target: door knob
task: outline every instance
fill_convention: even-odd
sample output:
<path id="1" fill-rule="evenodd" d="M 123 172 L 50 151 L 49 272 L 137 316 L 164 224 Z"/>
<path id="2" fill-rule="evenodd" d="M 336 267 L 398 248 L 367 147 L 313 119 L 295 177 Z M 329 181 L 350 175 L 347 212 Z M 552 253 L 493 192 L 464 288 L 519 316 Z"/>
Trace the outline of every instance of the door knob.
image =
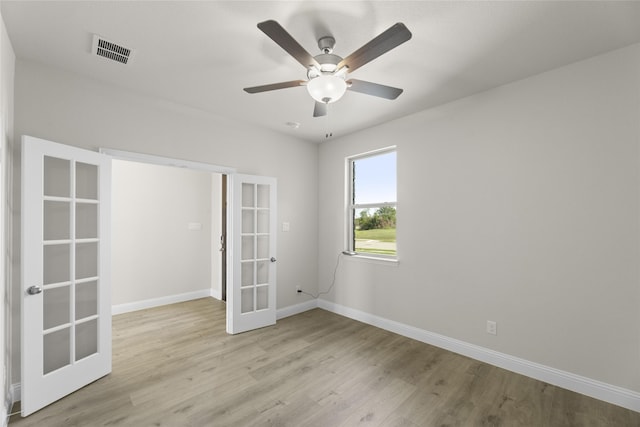
<path id="1" fill-rule="evenodd" d="M 42 292 L 42 288 L 38 286 L 32 286 L 27 289 L 27 293 L 30 295 L 34 295 L 38 294 Z"/>
<path id="2" fill-rule="evenodd" d="M 276 262 L 276 258 L 275 257 L 271 257 L 270 261 L 272 262 Z"/>

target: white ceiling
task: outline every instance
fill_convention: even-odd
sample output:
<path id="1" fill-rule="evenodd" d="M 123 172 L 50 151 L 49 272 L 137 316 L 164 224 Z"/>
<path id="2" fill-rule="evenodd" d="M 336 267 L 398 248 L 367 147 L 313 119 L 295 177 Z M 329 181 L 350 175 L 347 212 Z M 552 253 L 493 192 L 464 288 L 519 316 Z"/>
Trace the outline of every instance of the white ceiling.
<path id="1" fill-rule="evenodd" d="M 268 128 L 320 143 L 328 132 L 340 136 L 640 41 L 640 2 L 543 2 L 539 1 L 489 2 L 372 1 L 162 1 L 42 2 L 1 0 L 2 15 L 17 57 L 61 68 L 130 90 L 157 97 L 224 117 Z M 330 34 L 336 39 L 335 54 L 345 57 L 396 22 L 403 22 L 413 34 L 412 39 L 350 74 L 354 78 L 404 88 L 404 93 L 394 102 L 350 91 L 330 108 L 328 117 L 312 118 L 313 102 L 303 86 L 251 95 L 241 90 L 245 87 L 306 78 L 305 69 L 257 28 L 255 24 L 268 19 L 275 19 L 312 55 L 318 55 L 317 38 Z M 136 50 L 135 57 L 128 66 L 90 55 L 93 33 Z M 287 127 L 286 122 L 300 122 L 298 130 Z"/>

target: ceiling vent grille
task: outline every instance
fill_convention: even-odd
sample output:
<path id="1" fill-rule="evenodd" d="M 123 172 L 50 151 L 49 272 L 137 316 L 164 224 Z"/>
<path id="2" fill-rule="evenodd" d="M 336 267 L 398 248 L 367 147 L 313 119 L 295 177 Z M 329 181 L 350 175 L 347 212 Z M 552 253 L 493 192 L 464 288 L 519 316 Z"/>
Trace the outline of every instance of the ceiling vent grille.
<path id="1" fill-rule="evenodd" d="M 122 46 L 114 42 L 105 39 L 95 34 L 93 40 L 92 53 L 97 55 L 123 64 L 128 64 L 133 58 L 134 50 Z"/>

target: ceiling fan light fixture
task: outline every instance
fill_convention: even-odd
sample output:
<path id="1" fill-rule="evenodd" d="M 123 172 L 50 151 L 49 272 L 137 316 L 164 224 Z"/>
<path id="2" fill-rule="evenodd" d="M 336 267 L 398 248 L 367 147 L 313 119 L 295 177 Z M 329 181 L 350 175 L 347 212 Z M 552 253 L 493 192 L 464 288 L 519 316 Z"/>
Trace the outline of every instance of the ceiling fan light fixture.
<path id="1" fill-rule="evenodd" d="M 312 98 L 318 102 L 325 103 L 325 104 L 332 103 L 338 100 L 343 96 L 347 89 L 347 84 L 344 78 L 339 76 L 328 74 L 330 75 L 320 75 L 309 80 L 306 86 L 308 91 Z"/>

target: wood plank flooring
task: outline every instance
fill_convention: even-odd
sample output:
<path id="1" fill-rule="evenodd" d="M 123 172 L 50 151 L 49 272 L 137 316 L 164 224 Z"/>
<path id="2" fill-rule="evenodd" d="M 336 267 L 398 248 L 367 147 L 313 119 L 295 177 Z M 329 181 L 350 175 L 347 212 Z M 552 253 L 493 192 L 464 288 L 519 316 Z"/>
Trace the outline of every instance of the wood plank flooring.
<path id="1" fill-rule="evenodd" d="M 280 320 L 275 326 L 234 336 L 225 334 L 225 305 L 211 298 L 198 300 L 115 316 L 113 320 L 113 373 L 24 419 L 17 414 L 10 419 L 10 427 L 45 426 L 165 426 L 170 427 L 195 426 L 377 426 L 392 427 L 439 426 L 640 426 L 640 414 L 568 391 L 318 309 Z"/>

